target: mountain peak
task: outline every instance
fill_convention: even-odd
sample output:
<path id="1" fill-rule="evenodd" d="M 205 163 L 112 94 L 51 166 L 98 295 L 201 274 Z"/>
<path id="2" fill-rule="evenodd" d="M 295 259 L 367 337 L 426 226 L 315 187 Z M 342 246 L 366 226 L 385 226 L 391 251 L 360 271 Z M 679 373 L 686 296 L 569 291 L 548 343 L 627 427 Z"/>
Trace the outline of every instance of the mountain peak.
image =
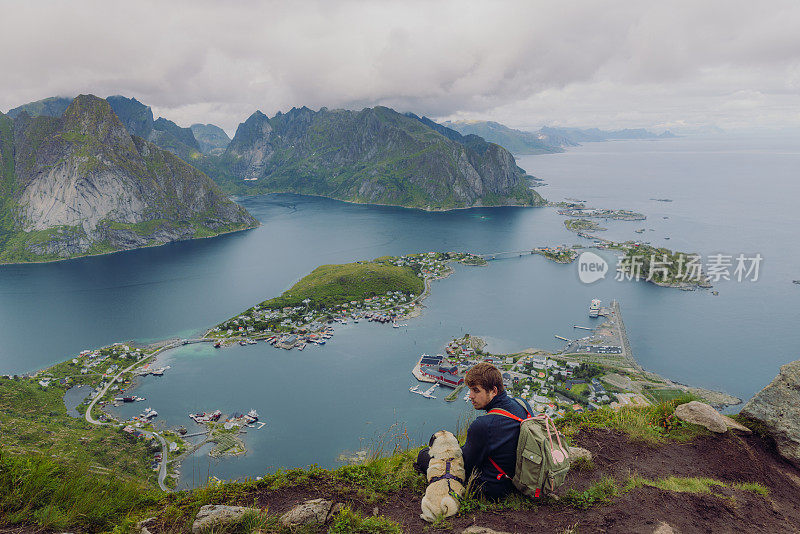
<path id="1" fill-rule="evenodd" d="M 119 146 L 123 145 L 129 149 L 133 149 L 133 145 L 125 128 L 107 101 L 93 95 L 80 95 L 73 100 L 64 113 L 63 118 L 63 128 L 65 132 L 91 137 L 107 145 Z"/>

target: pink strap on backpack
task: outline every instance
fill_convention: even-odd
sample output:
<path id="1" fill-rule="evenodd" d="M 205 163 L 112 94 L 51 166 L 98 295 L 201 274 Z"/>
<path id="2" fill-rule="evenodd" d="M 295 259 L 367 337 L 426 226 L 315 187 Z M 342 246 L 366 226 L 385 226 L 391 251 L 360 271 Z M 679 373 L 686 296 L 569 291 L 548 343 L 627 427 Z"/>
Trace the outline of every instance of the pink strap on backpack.
<path id="1" fill-rule="evenodd" d="M 533 417 L 534 420 L 540 421 L 544 421 L 544 422 L 551 448 L 551 454 L 554 461 L 560 464 L 567 458 L 567 454 L 560 440 L 560 435 L 557 430 L 551 431 L 550 425 L 553 422 L 547 414 L 542 414 L 539 416 Z M 552 435 L 554 432 L 556 436 L 556 440 L 558 444 L 558 448 L 555 447 L 553 442 Z"/>

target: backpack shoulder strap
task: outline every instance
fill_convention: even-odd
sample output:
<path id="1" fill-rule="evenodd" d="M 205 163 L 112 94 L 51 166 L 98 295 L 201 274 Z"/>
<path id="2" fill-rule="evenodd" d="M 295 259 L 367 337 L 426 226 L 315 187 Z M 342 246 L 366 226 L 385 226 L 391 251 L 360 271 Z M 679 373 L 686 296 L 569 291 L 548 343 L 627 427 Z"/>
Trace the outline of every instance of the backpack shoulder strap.
<path id="1" fill-rule="evenodd" d="M 514 420 L 521 423 L 523 419 L 503 409 L 496 408 L 488 411 L 487 414 L 495 414 L 503 416 Z"/>
<path id="2" fill-rule="evenodd" d="M 522 407 L 526 409 L 529 418 L 532 417 L 534 412 L 526 399 L 515 397 L 513 397 L 514 400 L 519 403 Z"/>

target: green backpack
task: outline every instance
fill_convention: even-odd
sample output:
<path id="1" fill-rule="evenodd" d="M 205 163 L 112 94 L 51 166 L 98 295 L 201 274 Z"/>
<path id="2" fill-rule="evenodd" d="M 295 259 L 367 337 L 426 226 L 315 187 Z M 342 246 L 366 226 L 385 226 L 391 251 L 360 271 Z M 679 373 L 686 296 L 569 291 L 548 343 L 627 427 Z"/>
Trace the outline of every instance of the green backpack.
<path id="1" fill-rule="evenodd" d="M 563 484 L 570 467 L 570 461 L 568 448 L 561 438 L 549 416 L 545 414 L 532 417 L 526 408 L 527 418 L 523 419 L 502 409 L 493 409 L 488 412 L 510 418 L 520 422 L 520 432 L 517 449 L 515 473 L 511 481 L 516 488 L 526 496 L 539 498 L 543 493 L 552 493 Z M 499 472 L 498 479 L 510 477 L 489 457 L 490 462 Z M 515 400 L 525 407 L 523 403 L 516 399 Z"/>

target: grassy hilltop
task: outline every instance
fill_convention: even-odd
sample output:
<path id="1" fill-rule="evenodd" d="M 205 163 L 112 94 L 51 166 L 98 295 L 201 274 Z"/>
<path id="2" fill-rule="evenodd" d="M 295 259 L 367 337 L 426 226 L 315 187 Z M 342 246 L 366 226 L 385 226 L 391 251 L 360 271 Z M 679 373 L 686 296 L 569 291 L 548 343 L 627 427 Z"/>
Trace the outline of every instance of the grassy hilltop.
<path id="1" fill-rule="evenodd" d="M 128 532 L 135 521 L 149 516 L 157 518 L 147 526 L 151 532 L 189 532 L 196 513 L 205 504 L 237 505 L 256 509 L 238 521 L 214 532 L 248 533 L 253 532 L 459 532 L 473 523 L 498 530 L 555 532 L 634 531 L 666 521 L 680 531 L 704 530 L 741 531 L 756 525 L 770 531 L 785 531 L 800 518 L 794 499 L 797 493 L 785 463 L 776 458 L 768 443 L 757 434 L 712 434 L 703 428 L 677 420 L 671 412 L 685 398 L 646 407 L 625 407 L 616 412 L 606 408 L 591 413 L 570 415 L 556 423 L 571 444 L 589 448 L 594 458 L 575 462 L 558 501 L 545 499 L 535 501 L 515 495 L 499 502 L 487 502 L 468 490 L 457 516 L 427 526 L 419 517 L 419 504 L 427 483 L 411 467 L 419 448 L 410 442 L 404 426 L 394 426 L 374 442 L 367 461 L 330 470 L 316 467 L 278 471 L 255 480 L 233 483 L 212 482 L 198 489 L 155 496 L 146 490 L 137 495 L 127 484 L 106 473 L 96 473 L 84 468 L 65 470 L 63 460 L 42 455 L 3 455 L 0 465 L 0 526 L 95 532 Z M 321 497 L 344 505 L 324 523 L 291 529 L 281 525 L 280 516 L 298 502 Z M 96 508 L 86 505 L 96 500 Z"/>
<path id="2" fill-rule="evenodd" d="M 278 297 L 263 302 L 259 305 L 266 308 L 279 308 L 304 305 L 304 300 L 309 299 L 308 307 L 312 309 L 326 308 L 385 294 L 389 291 L 397 291 L 408 294 L 421 294 L 424 289 L 424 284 L 412 267 L 402 267 L 377 261 L 342 264 L 322 265 L 300 280 L 291 288 Z"/>

